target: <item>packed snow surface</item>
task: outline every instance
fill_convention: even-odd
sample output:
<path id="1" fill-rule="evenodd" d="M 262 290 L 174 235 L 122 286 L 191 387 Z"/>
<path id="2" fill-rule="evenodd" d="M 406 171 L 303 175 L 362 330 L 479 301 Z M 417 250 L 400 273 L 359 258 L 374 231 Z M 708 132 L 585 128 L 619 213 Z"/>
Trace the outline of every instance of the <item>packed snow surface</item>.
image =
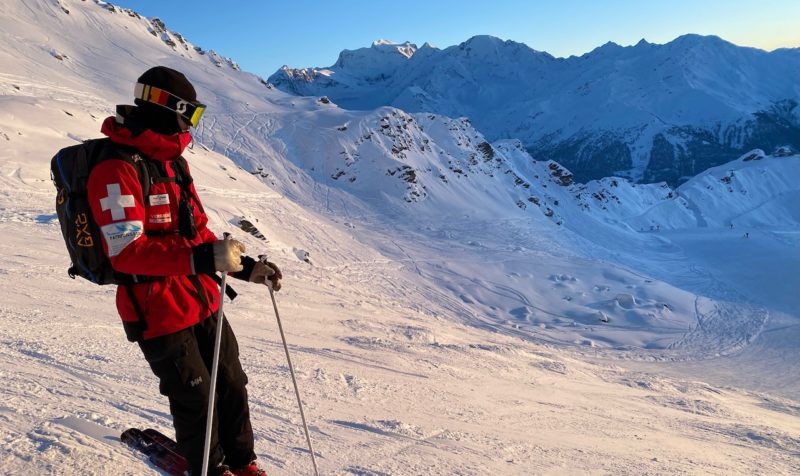
<path id="1" fill-rule="evenodd" d="M 794 474 L 800 464 L 799 278 L 800 250 L 800 156 L 755 151 L 698 175 L 674 190 L 665 184 L 635 185 L 614 176 L 581 185 L 557 162 L 534 162 L 517 140 L 490 142 L 466 119 L 387 108 L 346 112 L 327 98 L 290 96 L 166 28 L 163 23 L 102 2 L 39 1 L 0 4 L 0 301 L 0 377 L 0 465 L 6 474 L 156 474 L 156 469 L 116 440 L 126 426 L 151 426 L 172 434 L 168 407 L 137 347 L 126 342 L 114 308 L 114 289 L 67 278 L 68 259 L 53 206 L 55 197 L 48 162 L 57 149 L 95 136 L 116 103 L 129 102 L 134 79 L 151 65 L 164 64 L 186 72 L 209 109 L 186 156 L 215 233 L 231 232 L 254 254 L 265 253 L 284 270 L 285 286 L 277 295 L 322 474 L 382 475 L 453 474 Z M 311 468 L 280 339 L 265 288 L 241 282 L 239 299 L 226 305 L 248 375 L 257 453 L 271 475 L 310 474 Z M 390 42 L 376 42 L 374 48 L 396 49 Z"/>

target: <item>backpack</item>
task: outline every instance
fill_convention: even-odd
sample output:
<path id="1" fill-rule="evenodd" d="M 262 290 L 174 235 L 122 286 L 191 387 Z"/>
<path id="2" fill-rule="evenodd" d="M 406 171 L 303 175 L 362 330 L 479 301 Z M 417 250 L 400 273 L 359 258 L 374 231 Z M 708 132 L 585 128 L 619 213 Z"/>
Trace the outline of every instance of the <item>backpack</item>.
<path id="1" fill-rule="evenodd" d="M 89 204 L 87 193 L 87 183 L 91 170 L 100 163 L 109 159 L 123 160 L 129 163 L 136 169 L 141 184 L 144 200 L 148 198 L 150 186 L 150 175 L 146 161 L 135 149 L 114 143 L 108 138 L 88 140 L 80 144 L 61 149 L 51 160 L 51 175 L 57 191 L 56 200 L 56 209 L 63 236 L 72 263 L 67 272 L 72 279 L 79 276 L 99 285 L 114 284 L 128 284 L 141 281 L 135 276 L 128 275 L 115 271 L 103 249 L 101 232 L 93 217 Z"/>

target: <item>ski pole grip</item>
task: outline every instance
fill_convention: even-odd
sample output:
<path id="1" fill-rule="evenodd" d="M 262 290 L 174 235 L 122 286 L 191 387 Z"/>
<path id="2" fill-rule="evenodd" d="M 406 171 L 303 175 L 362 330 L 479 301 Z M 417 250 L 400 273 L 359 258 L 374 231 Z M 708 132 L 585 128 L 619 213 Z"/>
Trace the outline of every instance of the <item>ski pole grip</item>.
<path id="1" fill-rule="evenodd" d="M 260 262 L 267 264 L 268 260 L 266 254 L 262 254 L 258 256 Z M 266 284 L 271 292 L 273 291 L 273 283 L 268 277 L 266 280 Z"/>

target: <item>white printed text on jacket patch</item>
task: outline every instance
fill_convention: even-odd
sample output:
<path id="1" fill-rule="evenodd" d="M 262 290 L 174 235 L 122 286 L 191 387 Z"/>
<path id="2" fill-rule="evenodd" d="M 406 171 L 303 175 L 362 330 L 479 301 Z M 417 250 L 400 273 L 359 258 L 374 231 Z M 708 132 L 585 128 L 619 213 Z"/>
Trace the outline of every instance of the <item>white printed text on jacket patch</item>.
<path id="1" fill-rule="evenodd" d="M 161 223 L 171 223 L 171 215 L 168 211 L 167 213 L 159 214 L 154 214 L 150 216 L 148 220 L 149 222 L 154 224 Z"/>
<path id="2" fill-rule="evenodd" d="M 151 206 L 166 205 L 170 204 L 169 195 L 167 194 L 158 194 L 154 195 L 149 195 L 149 202 Z"/>
<path id="3" fill-rule="evenodd" d="M 143 223 L 140 221 L 124 221 L 103 226 L 101 229 L 108 248 L 108 255 L 111 257 L 116 256 L 128 245 L 143 235 Z"/>
<path id="4" fill-rule="evenodd" d="M 108 196 L 104 198 L 100 199 L 101 207 L 103 211 L 111 211 L 113 221 L 114 220 L 125 220 L 125 208 L 131 208 L 135 207 L 135 203 L 133 195 L 121 195 L 120 183 L 106 184 Z"/>

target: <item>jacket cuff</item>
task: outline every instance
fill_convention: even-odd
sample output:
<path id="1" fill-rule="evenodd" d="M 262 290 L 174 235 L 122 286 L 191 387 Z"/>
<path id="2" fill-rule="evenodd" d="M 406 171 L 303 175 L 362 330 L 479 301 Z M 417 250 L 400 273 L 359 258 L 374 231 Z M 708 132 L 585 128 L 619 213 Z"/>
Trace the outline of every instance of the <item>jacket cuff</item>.
<path id="1" fill-rule="evenodd" d="M 245 281 L 249 281 L 254 267 L 256 263 L 256 260 L 248 256 L 241 256 L 240 261 L 243 267 L 241 271 L 234 273 L 229 273 L 229 275 L 237 279 Z"/>
<path id="2" fill-rule="evenodd" d="M 204 243 L 192 248 L 191 262 L 192 266 L 192 274 L 214 274 L 216 270 L 214 263 L 214 258 L 213 243 Z"/>

